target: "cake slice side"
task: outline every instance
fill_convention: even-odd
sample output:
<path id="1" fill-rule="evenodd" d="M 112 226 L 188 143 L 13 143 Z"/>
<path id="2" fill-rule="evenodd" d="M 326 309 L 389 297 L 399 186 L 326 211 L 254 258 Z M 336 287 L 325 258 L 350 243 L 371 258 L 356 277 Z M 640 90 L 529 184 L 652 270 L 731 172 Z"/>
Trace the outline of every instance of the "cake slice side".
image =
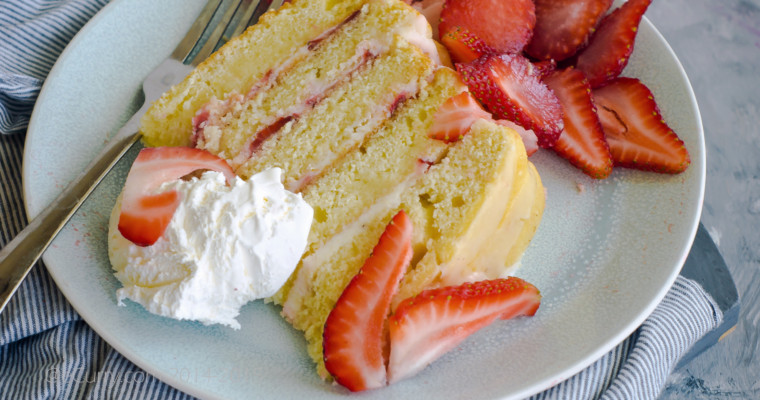
<path id="1" fill-rule="evenodd" d="M 352 241 L 359 242 L 366 239 L 366 245 L 373 245 L 371 236 L 366 236 L 365 228 L 384 218 L 391 212 L 398 209 L 402 193 L 415 184 L 429 167 L 429 163 L 437 162 L 449 148 L 446 143 L 429 138 L 420 132 L 426 132 L 432 123 L 433 114 L 445 100 L 466 88 L 453 70 L 442 68 L 436 71 L 432 82 L 425 84 L 415 97 L 401 104 L 393 115 L 367 142 L 347 155 L 341 162 L 303 191 L 304 198 L 314 209 L 314 218 L 306 251 L 301 263 L 289 282 L 273 299 L 276 303 L 285 305 L 284 314 L 298 325 L 298 319 L 295 315 L 300 312 L 304 299 L 315 294 L 311 284 L 315 269 L 322 267 L 344 243 Z M 338 275 L 353 276 L 354 270 L 345 270 L 345 264 L 336 269 Z M 308 320 L 314 316 L 304 313 L 303 319 Z M 296 288 L 294 293 L 289 292 L 294 284 Z M 366 247 L 358 244 L 357 249 Z M 367 257 L 362 252 L 359 257 Z"/>
<path id="2" fill-rule="evenodd" d="M 302 193 L 315 212 L 307 248 L 295 273 L 271 301 L 283 305 L 282 315 L 306 336 L 309 352 L 321 377 L 328 377 L 322 358 L 322 335 L 324 322 L 340 294 L 369 255 L 391 216 L 404 208 L 414 224 L 412 261 L 394 303 L 435 286 L 505 275 L 521 256 L 540 220 L 544 205 L 543 186 L 516 132 L 482 119 L 459 142 L 447 143 L 426 137 L 437 108 L 452 96 L 466 89 L 455 72 L 440 65 L 430 51 L 430 29 L 417 12 L 399 0 L 296 0 L 269 14 L 239 38 L 232 40 L 156 103 L 144 118 L 142 130 L 148 145 L 198 145 L 228 159 L 244 179 L 270 167 L 281 167 L 286 188 Z M 206 107 L 217 108 L 213 124 L 208 123 L 211 111 Z"/>
<path id="3" fill-rule="evenodd" d="M 309 344 L 308 350 L 321 376 L 327 376 L 322 360 L 322 329 L 326 318 L 345 286 L 367 258 L 388 220 L 399 209 L 406 210 L 415 225 L 413 244 L 415 255 L 397 298 L 402 299 L 437 284 L 436 280 L 427 278 L 463 266 L 471 266 L 462 254 L 467 249 L 466 255 L 476 260 L 480 250 L 487 250 L 493 234 L 504 235 L 498 228 L 510 209 L 510 197 L 525 196 L 533 200 L 536 191 L 527 190 L 526 183 L 533 183 L 536 190 L 543 190 L 536 176 L 532 175 L 519 137 L 512 131 L 484 120 L 477 123 L 463 139 L 446 148 L 440 159 L 436 162 L 412 184 L 399 186 L 401 192 L 395 203 L 387 202 L 371 215 L 363 214 L 354 225 L 349 224 L 350 235 L 332 237 L 337 242 L 316 250 L 323 252 L 317 260 L 307 257 L 303 260 L 295 282 L 285 301 L 283 312 L 296 328 L 304 331 Z M 506 260 L 502 259 L 492 266 L 501 273 L 505 270 Z M 327 212 L 327 218 L 341 213 L 341 208 L 335 208 Z M 508 224 L 507 231 L 522 231 L 523 225 L 515 226 Z M 499 243 L 511 250 L 512 243 Z M 501 257 L 505 259 L 509 251 L 502 251 Z M 529 203 L 527 215 L 534 210 Z M 523 209 L 514 211 L 522 215 L 526 213 Z M 299 285 L 299 280 L 306 283 L 305 288 Z"/>

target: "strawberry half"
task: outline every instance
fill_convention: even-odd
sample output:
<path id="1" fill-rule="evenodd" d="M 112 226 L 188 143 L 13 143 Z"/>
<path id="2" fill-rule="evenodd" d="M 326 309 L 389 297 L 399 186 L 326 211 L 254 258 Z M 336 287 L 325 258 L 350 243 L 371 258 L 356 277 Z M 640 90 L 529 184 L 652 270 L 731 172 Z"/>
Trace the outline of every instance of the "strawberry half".
<path id="1" fill-rule="evenodd" d="M 359 391 L 386 386 L 386 363 L 383 349 L 387 347 L 387 334 L 384 327 L 390 308 L 392 298 L 411 259 L 412 253 L 411 243 L 412 233 L 412 222 L 404 211 L 400 211 L 392 219 L 369 258 L 344 290 L 326 321 L 323 333 L 323 346 L 325 366 L 338 383 L 353 391 Z"/>
<path id="2" fill-rule="evenodd" d="M 510 120 L 525 128 L 534 132 L 538 138 L 538 144 L 542 147 L 549 148 L 555 144 L 563 128 L 562 109 L 556 96 L 540 81 L 537 71 L 525 57 L 517 54 L 505 54 L 501 55 L 486 55 L 470 63 L 455 65 L 462 78 L 476 98 L 497 118 Z"/>
<path id="3" fill-rule="evenodd" d="M 581 71 L 573 68 L 569 68 L 564 70 L 556 71 L 547 76 L 544 81 L 554 92 L 562 105 L 564 114 L 564 130 L 553 149 L 558 154 L 592 178 L 601 179 L 607 178 L 611 173 L 613 164 L 612 157 L 598 118 L 595 107 L 592 101 L 590 85 Z"/>
<path id="4" fill-rule="evenodd" d="M 454 27 L 449 31 L 441 35 L 441 42 L 447 49 L 454 63 L 465 63 L 470 62 L 486 54 L 493 54 L 497 52 L 491 48 L 487 44 L 464 28 L 458 27 Z"/>
<path id="5" fill-rule="evenodd" d="M 508 52 L 513 53 L 520 52 L 529 41 L 531 37 L 535 23 L 535 7 L 532 0 L 512 0 L 508 1 L 496 0 L 446 0 L 440 15 L 439 34 L 442 39 L 446 33 L 454 31 L 456 27 L 465 29 L 485 42 L 489 47 L 501 52 Z"/>
<path id="6" fill-rule="evenodd" d="M 683 142 L 677 135 L 663 120 L 651 91 L 637 79 L 621 77 L 614 80 L 604 87 L 593 91 L 594 101 L 599 111 L 601 123 L 611 150 L 612 157 L 616 165 L 632 168 L 664 173 L 681 173 L 690 165 L 690 156 Z"/>
<path id="7" fill-rule="evenodd" d="M 636 34 L 642 17 L 652 0 L 629 0 L 620 7 L 605 17 L 591 38 L 588 46 L 579 53 L 576 65 L 587 77 L 592 88 L 598 88 L 619 75 L 626 66 L 633 51 Z"/>
<path id="8" fill-rule="evenodd" d="M 156 242 L 168 225 L 181 199 L 176 191 L 166 191 L 156 194 L 155 191 L 165 182 L 178 179 L 197 170 L 213 170 L 224 174 L 228 182 L 234 179 L 235 174 L 226 161 L 204 150 L 185 147 L 158 147 L 156 148 L 146 148 L 140 151 L 128 174 L 124 188 L 118 228 L 123 237 L 140 246 L 149 246 Z"/>
<path id="9" fill-rule="evenodd" d="M 535 59 L 561 61 L 570 57 L 576 53 L 578 49 L 585 45 L 604 14 L 611 6 L 613 0 L 534 0 L 536 9 L 536 23 L 531 41 L 525 48 L 526 53 Z"/>
<path id="10" fill-rule="evenodd" d="M 467 133 L 474 122 L 482 118 L 491 119 L 491 115 L 481 108 L 480 104 L 475 99 L 469 92 L 465 91 L 449 98 L 438 108 L 433 118 L 433 123 L 427 135 L 431 138 L 448 142 L 456 141 L 460 139 Z"/>
<path id="11" fill-rule="evenodd" d="M 507 319 L 523 315 L 532 316 L 538 309 L 541 297 L 538 290 L 532 285 L 518 278 L 511 278 L 468 283 L 455 287 L 447 287 L 425 291 L 414 297 L 401 302 L 394 315 L 389 318 L 389 326 L 391 349 L 388 367 L 389 383 L 393 383 L 417 373 L 442 355 L 456 346 L 471 334 L 488 325 L 498 318 Z"/>

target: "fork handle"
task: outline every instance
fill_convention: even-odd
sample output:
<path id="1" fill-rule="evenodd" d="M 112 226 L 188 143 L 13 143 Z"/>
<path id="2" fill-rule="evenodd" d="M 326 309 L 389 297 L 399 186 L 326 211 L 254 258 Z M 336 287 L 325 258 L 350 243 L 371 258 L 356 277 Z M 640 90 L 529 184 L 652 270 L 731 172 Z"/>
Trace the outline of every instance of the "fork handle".
<path id="1" fill-rule="evenodd" d="M 139 127 L 140 120 L 152 103 L 165 91 L 182 80 L 193 68 L 177 60 L 167 59 L 154 69 L 146 78 L 142 87 L 146 102 L 127 122 L 101 152 L 67 188 L 24 229 L 0 251 L 0 314 L 16 290 L 33 266 L 55 237 L 97 185 L 129 149 L 140 138 Z"/>
<path id="2" fill-rule="evenodd" d="M 36 217 L 13 239 L 0 251 L 0 314 L 8 302 L 30 270 L 58 233 L 96 186 L 133 144 L 139 139 L 140 135 L 137 130 L 138 118 L 133 117 L 117 135 L 115 140 L 110 141 L 96 159 L 92 161 L 84 171 L 46 208 Z M 120 134 L 130 128 L 132 133 L 127 131 L 125 135 Z M 142 114 L 138 113 L 136 117 Z"/>

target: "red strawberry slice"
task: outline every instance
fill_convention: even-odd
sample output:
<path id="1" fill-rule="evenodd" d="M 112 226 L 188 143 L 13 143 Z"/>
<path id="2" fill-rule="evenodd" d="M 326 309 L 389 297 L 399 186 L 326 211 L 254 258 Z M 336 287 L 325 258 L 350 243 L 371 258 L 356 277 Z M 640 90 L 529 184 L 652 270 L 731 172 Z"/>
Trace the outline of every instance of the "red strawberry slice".
<path id="1" fill-rule="evenodd" d="M 610 109 L 605 108 L 601 107 L 597 107 L 597 114 L 598 116 L 605 135 L 605 141 L 608 134 L 608 132 L 613 135 L 618 136 L 624 135 L 628 128 L 625 125 L 615 112 Z"/>
<path id="2" fill-rule="evenodd" d="M 538 309 L 541 297 L 538 290 L 532 285 L 518 278 L 511 278 L 468 283 L 455 287 L 447 287 L 425 291 L 414 297 L 401 302 L 394 315 L 389 318 L 389 326 L 391 349 L 388 367 L 389 383 L 393 383 L 417 373 L 442 355 L 456 346 L 471 334 L 488 325 L 498 318 L 507 319 L 523 315 L 532 316 Z"/>
<path id="3" fill-rule="evenodd" d="M 505 120 L 500 120 L 494 121 L 498 124 L 505 126 L 514 130 L 519 134 L 521 138 L 525 148 L 527 156 L 530 156 L 535 153 L 538 149 L 538 138 L 532 130 L 527 130 L 511 121 Z"/>
<path id="4" fill-rule="evenodd" d="M 615 10 L 603 19 L 598 28 L 591 38 L 588 46 L 579 53 L 576 65 L 587 77 L 592 88 L 598 88 L 619 75 L 626 66 L 633 51 L 636 34 L 642 17 L 652 0 L 628 0 L 619 8 Z"/>
<path id="5" fill-rule="evenodd" d="M 582 72 L 576 69 L 569 68 L 561 71 L 556 71 L 545 78 L 544 82 L 554 91 L 563 107 L 564 115 L 564 130 L 553 150 L 592 178 L 601 179 L 607 178 L 612 170 L 612 157 L 590 95 L 591 90 L 588 82 Z"/>
<path id="6" fill-rule="evenodd" d="M 354 392 L 386 386 L 386 363 L 383 349 L 387 347 L 387 332 L 384 327 L 390 308 L 392 298 L 411 259 L 412 253 L 411 245 L 412 229 L 411 221 L 404 211 L 400 211 L 392 219 L 369 258 L 344 290 L 327 319 L 324 327 L 323 338 L 324 361 L 327 369 L 337 382 Z"/>
<path id="7" fill-rule="evenodd" d="M 681 173 L 690 165 L 690 156 L 683 142 L 663 120 L 651 91 L 637 79 L 621 77 L 614 80 L 604 87 L 593 91 L 594 102 L 599 110 L 600 118 L 615 164 L 626 167 L 665 173 Z"/>
<path id="8" fill-rule="evenodd" d="M 118 228 L 123 237 L 140 246 L 149 246 L 156 242 L 168 225 L 181 199 L 176 191 L 165 191 L 156 195 L 155 191 L 165 182 L 177 179 L 198 170 L 213 170 L 223 173 L 229 182 L 235 178 L 234 172 L 224 160 L 204 150 L 185 147 L 159 147 L 157 148 L 146 148 L 140 151 L 128 174 L 124 188 Z"/>
<path id="9" fill-rule="evenodd" d="M 441 36 L 441 42 L 447 49 L 454 63 L 465 63 L 470 62 L 486 54 L 493 54 L 497 52 L 480 39 L 464 28 L 459 27 L 455 27 Z"/>
<path id="10" fill-rule="evenodd" d="M 546 60 L 532 63 L 535 70 L 535 74 L 541 79 L 548 75 L 552 72 L 557 69 L 557 63 L 553 60 Z"/>
<path id="11" fill-rule="evenodd" d="M 562 110 L 557 98 L 540 80 L 535 69 L 525 57 L 515 54 L 487 55 L 467 64 L 456 64 L 462 78 L 476 98 L 497 118 L 510 120 L 529 130 L 533 130 L 537 136 L 539 145 L 546 148 L 554 146 L 563 128 Z"/>
<path id="12" fill-rule="evenodd" d="M 440 16 L 439 32 L 440 38 L 457 27 L 463 28 L 480 38 L 490 47 L 500 52 L 508 52 L 513 53 L 520 52 L 530 40 L 535 22 L 535 7 L 532 0 L 512 0 L 508 1 L 496 0 L 446 0 Z"/>
<path id="13" fill-rule="evenodd" d="M 610 8 L 613 0 L 534 0 L 536 9 L 536 23 L 531 41 L 524 50 L 535 59 L 561 61 L 570 57 L 586 44 L 590 36 L 606 11 Z"/>
<path id="14" fill-rule="evenodd" d="M 460 139 L 467 133 L 474 122 L 482 118 L 491 119 L 491 115 L 481 108 L 480 104 L 475 99 L 469 92 L 465 91 L 446 100 L 437 110 L 433 118 L 433 123 L 427 135 L 431 138 L 448 142 L 456 141 Z"/>

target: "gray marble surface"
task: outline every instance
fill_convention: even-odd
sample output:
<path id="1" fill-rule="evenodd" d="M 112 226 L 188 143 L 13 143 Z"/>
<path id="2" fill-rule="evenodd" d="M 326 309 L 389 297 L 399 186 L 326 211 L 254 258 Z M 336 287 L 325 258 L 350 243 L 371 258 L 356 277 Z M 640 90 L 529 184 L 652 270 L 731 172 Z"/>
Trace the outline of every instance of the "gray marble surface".
<path id="1" fill-rule="evenodd" d="M 760 0 L 655 0 L 646 14 L 670 44 L 684 66 L 696 94 L 705 130 L 707 153 L 707 184 L 702 220 L 726 261 L 738 290 L 742 309 L 738 326 L 720 342 L 682 368 L 672 373 L 661 395 L 660 399 L 760 399 L 760 5 Z"/>

